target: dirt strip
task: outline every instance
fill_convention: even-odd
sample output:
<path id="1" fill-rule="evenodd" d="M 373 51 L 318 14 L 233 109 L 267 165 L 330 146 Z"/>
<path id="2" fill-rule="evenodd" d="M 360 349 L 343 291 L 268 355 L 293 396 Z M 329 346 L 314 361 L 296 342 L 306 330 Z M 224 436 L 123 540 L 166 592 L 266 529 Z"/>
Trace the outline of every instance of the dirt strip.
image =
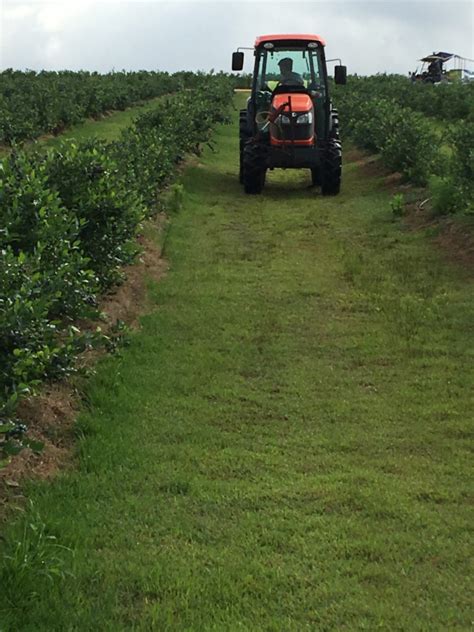
<path id="1" fill-rule="evenodd" d="M 36 396 L 26 398 L 20 402 L 17 411 L 17 419 L 28 426 L 28 438 L 43 442 L 45 447 L 40 454 L 35 454 L 29 449 L 25 449 L 4 468 L 0 470 L 0 510 L 13 499 L 22 498 L 21 483 L 28 478 L 50 478 L 73 463 L 72 455 L 74 444 L 74 423 L 80 407 L 81 394 L 73 379 L 44 385 Z M 137 262 L 123 270 L 126 276 L 123 283 L 101 299 L 98 307 L 104 318 L 99 321 L 78 323 L 81 330 L 94 330 L 99 326 L 105 335 L 119 322 L 133 330 L 140 326 L 140 317 L 152 309 L 147 292 L 147 286 L 150 281 L 158 281 L 167 273 L 168 265 L 162 254 L 162 238 L 168 221 L 165 213 L 161 213 L 147 223 L 137 240 L 141 249 Z M 77 360 L 78 366 L 92 369 L 105 351 L 90 350 L 83 353 Z"/>

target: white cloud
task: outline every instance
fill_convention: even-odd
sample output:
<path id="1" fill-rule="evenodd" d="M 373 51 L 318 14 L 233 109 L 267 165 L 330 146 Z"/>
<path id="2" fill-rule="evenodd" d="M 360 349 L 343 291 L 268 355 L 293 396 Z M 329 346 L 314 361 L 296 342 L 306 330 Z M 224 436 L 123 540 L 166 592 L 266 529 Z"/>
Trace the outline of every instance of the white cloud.
<path id="1" fill-rule="evenodd" d="M 16 4 L 10 3 L 3 7 L 3 19 L 10 21 L 13 21 L 25 18 L 32 15 L 35 11 L 35 7 L 29 3 L 28 4 L 20 3 Z"/>
<path id="2" fill-rule="evenodd" d="M 47 43 L 45 50 L 45 56 L 50 62 L 52 66 L 60 65 L 61 61 L 62 45 L 60 39 L 56 37 L 50 37 Z"/>
<path id="3" fill-rule="evenodd" d="M 77 20 L 84 15 L 90 14 L 94 7 L 93 2 L 81 1 L 70 1 L 68 2 L 43 3 L 36 8 L 37 11 L 36 16 L 37 23 L 42 30 L 47 33 L 60 33 L 65 31 Z"/>
<path id="4" fill-rule="evenodd" d="M 204 2 L 200 0 L 126 0 L 83 0 L 29 1 L 3 0 L 0 27 L 0 67 L 47 69 L 69 68 L 75 70 L 82 68 L 104 71 L 123 68 L 132 69 L 144 68 L 174 71 L 179 69 L 230 70 L 230 53 L 236 46 L 251 46 L 257 34 L 272 32 L 316 32 L 327 40 L 327 52 L 329 57 L 342 57 L 350 71 L 364 74 L 384 71 L 405 73 L 414 69 L 418 58 L 436 49 L 448 50 L 469 57 L 474 57 L 473 2 L 385 1 L 367 1 L 344 0 L 301 2 L 277 2 L 273 0 Z M 251 69 L 251 53 L 247 58 L 247 70 Z"/>

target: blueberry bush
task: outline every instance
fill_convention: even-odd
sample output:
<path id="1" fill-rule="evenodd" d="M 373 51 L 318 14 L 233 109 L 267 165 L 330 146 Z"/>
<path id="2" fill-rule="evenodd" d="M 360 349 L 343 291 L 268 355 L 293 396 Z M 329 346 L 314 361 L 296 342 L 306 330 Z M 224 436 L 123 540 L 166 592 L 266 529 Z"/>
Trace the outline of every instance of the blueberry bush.
<path id="1" fill-rule="evenodd" d="M 9 144 L 27 139 L 35 138 L 46 133 L 58 134 L 66 128 L 90 117 L 96 118 L 107 111 L 124 109 L 138 102 L 179 90 L 184 86 L 185 73 L 177 73 L 173 75 L 163 72 L 142 71 L 136 72 L 116 72 L 101 74 L 93 72 L 51 71 L 33 72 L 8 69 L 0 73 L 0 143 Z"/>
<path id="2" fill-rule="evenodd" d="M 382 160 L 389 169 L 400 172 L 406 179 L 420 185 L 429 187 L 434 211 L 439 214 L 454 213 L 465 213 L 472 214 L 474 202 L 473 178 L 474 172 L 474 83 L 458 83 L 434 85 L 412 83 L 408 78 L 396 75 L 377 75 L 370 77 L 350 76 L 346 86 L 334 86 L 334 99 L 339 110 L 342 134 L 360 147 L 380 154 Z"/>
<path id="3" fill-rule="evenodd" d="M 130 129 L 125 130 L 119 140 L 110 144 L 95 140 L 82 143 L 65 142 L 58 149 L 33 153 L 14 149 L 0 164 L 0 419 L 5 427 L 21 397 L 34 393 L 43 381 L 67 375 L 74 370 L 74 360 L 81 351 L 91 344 L 90 334 L 85 336 L 74 324 L 79 319 L 95 316 L 98 295 L 118 280 L 120 267 L 131 261 L 136 253 L 135 236 L 144 218 L 153 212 L 161 190 L 171 182 L 178 163 L 190 152 L 198 152 L 201 144 L 208 141 L 214 124 L 226 121 L 226 111 L 232 99 L 232 85 L 225 76 L 200 75 L 196 88 L 171 96 L 153 111 L 138 118 Z"/>

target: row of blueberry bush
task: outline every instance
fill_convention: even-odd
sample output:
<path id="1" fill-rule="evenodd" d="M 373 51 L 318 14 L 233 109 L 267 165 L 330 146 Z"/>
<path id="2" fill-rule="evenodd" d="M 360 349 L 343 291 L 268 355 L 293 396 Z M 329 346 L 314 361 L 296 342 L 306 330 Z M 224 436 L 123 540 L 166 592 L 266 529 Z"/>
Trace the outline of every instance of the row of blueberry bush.
<path id="1" fill-rule="evenodd" d="M 122 110 L 136 103 L 186 88 L 194 88 L 199 82 L 199 75 L 186 72 L 172 74 L 154 71 L 120 72 L 101 74 L 95 72 L 51 71 L 33 72 L 8 69 L 0 73 L 0 143 L 7 144 L 34 138 L 46 133 L 58 134 L 66 128 L 78 123 L 89 117 L 96 118 L 106 112 L 113 110 Z"/>
<path id="2" fill-rule="evenodd" d="M 29 152 L 15 149 L 0 164 L 0 417 L 12 416 L 19 398 L 34 392 L 41 382 L 68 374 L 73 368 L 76 355 L 91 342 L 75 325 L 77 320 L 97 315 L 97 297 L 118 280 L 120 266 L 131 262 L 136 253 L 135 237 L 142 221 L 156 206 L 157 195 L 170 181 L 179 162 L 209 138 L 213 125 L 226 119 L 226 112 L 232 97 L 232 85 L 225 76 L 200 76 L 200 87 L 166 98 L 152 111 L 139 117 L 117 142 L 108 144 L 95 140 L 82 143 L 66 142 L 56 150 Z"/>
<path id="3" fill-rule="evenodd" d="M 363 76 L 351 75 L 348 80 L 348 87 L 351 93 L 364 100 L 369 100 L 375 98 L 387 100 L 421 113 L 425 116 L 444 122 L 456 122 L 462 120 L 474 122 L 474 82 L 457 82 L 434 84 L 413 82 L 407 77 L 401 75 L 387 74 L 377 74 L 370 76 Z"/>
<path id="4" fill-rule="evenodd" d="M 434 209 L 438 214 L 460 212 L 470 214 L 474 212 L 474 121 L 468 111 L 464 111 L 467 117 L 451 122 L 438 122 L 413 107 L 413 100 L 407 98 L 405 103 L 400 103 L 400 99 L 391 97 L 386 90 L 377 91 L 376 86 L 390 84 L 389 77 L 369 78 L 349 77 L 348 84 L 344 86 L 337 86 L 334 92 L 334 98 L 339 111 L 342 133 L 359 147 L 379 153 L 386 166 L 393 171 L 399 171 L 406 179 L 423 186 L 429 185 Z M 421 89 L 434 97 L 440 93 L 440 89 L 459 89 L 452 85 L 440 86 L 412 84 L 403 78 L 414 93 Z M 472 95 L 472 86 L 460 83 L 459 88 Z M 399 79 L 394 78 L 395 86 Z"/>

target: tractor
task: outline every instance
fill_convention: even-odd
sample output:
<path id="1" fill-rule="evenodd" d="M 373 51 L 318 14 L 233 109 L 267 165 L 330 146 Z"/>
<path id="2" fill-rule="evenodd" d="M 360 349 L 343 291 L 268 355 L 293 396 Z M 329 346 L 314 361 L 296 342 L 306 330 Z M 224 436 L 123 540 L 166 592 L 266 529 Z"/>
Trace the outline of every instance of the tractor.
<path id="1" fill-rule="evenodd" d="M 247 194 L 259 194 L 263 190 L 267 170 L 277 168 L 310 169 L 313 185 L 320 187 L 323 195 L 336 195 L 340 192 L 342 156 L 338 125 L 338 114 L 330 99 L 326 64 L 330 61 L 339 61 L 335 68 L 334 79 L 336 84 L 346 84 L 347 70 L 339 60 L 325 60 L 325 41 L 317 35 L 287 34 L 257 36 L 254 48 L 255 61 L 251 92 L 246 109 L 240 110 L 240 181 Z M 232 56 L 232 71 L 242 71 L 245 55 L 240 47 Z"/>

